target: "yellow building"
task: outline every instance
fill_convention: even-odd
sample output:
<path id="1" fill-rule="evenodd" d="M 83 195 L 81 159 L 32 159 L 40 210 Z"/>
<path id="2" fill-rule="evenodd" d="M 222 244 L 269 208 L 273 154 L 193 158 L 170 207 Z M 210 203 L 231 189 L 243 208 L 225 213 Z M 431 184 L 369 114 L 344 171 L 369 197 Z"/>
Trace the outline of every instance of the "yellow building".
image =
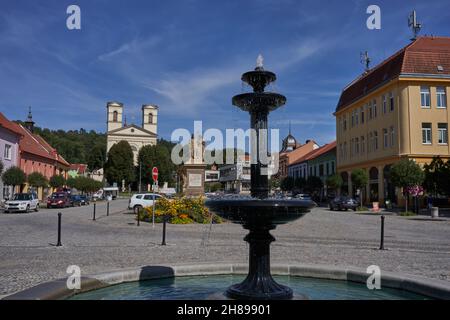
<path id="1" fill-rule="evenodd" d="M 344 180 L 343 192 L 354 196 L 356 192 L 351 184 L 351 172 L 357 168 L 362 168 L 369 173 L 369 183 L 361 192 L 365 202 L 379 201 L 382 205 L 388 199 L 395 202 L 401 200 L 401 194 L 390 182 L 390 167 L 401 158 L 409 158 L 422 165 L 431 161 L 433 156 L 438 155 L 445 159 L 450 158 L 450 150 L 448 142 L 448 126 L 450 118 L 448 96 L 450 85 L 450 37 L 420 37 L 375 67 L 366 72 L 344 88 L 335 112 L 337 137 L 337 170 Z"/>

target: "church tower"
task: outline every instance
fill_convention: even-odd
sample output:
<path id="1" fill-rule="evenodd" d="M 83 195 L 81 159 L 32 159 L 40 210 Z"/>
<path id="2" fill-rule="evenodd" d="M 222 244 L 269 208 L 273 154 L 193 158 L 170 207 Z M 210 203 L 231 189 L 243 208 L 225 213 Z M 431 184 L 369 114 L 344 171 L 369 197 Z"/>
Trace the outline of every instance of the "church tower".
<path id="1" fill-rule="evenodd" d="M 157 134 L 157 126 L 158 120 L 157 122 L 158 112 L 158 107 L 159 106 L 146 104 L 142 106 L 142 128 L 155 134 Z"/>
<path id="2" fill-rule="evenodd" d="M 123 104 L 118 102 L 108 102 L 107 105 L 107 132 L 117 129 L 122 128 L 123 106 Z"/>

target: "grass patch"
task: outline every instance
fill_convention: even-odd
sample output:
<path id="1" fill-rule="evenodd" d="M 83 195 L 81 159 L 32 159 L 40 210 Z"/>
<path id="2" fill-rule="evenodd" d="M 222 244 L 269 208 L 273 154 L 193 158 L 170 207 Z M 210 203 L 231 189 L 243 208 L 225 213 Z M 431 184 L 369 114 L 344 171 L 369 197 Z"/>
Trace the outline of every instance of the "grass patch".
<path id="1" fill-rule="evenodd" d="M 356 209 L 357 212 L 369 211 L 369 208 L 363 206 L 361 207 L 357 207 L 357 211 Z"/>
<path id="2" fill-rule="evenodd" d="M 413 212 L 410 211 L 404 212 L 405 211 L 399 213 L 400 216 L 416 216 L 417 214 Z"/>

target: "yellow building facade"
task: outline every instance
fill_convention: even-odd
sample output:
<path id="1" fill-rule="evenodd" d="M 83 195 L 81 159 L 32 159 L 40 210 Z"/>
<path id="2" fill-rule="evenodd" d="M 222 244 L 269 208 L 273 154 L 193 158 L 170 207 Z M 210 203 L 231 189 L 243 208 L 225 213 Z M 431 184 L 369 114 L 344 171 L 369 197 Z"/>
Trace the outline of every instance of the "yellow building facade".
<path id="1" fill-rule="evenodd" d="M 390 180 L 390 166 L 405 157 L 413 160 L 422 165 L 431 162 L 433 157 L 438 155 L 445 159 L 450 158 L 450 149 L 448 141 L 448 128 L 450 120 L 448 93 L 450 89 L 450 38 L 421 37 L 357 79 L 344 89 L 335 113 L 337 140 L 337 170 L 344 182 L 342 192 L 354 196 L 358 191 L 353 188 L 351 180 L 351 172 L 360 167 L 369 173 L 369 183 L 361 192 L 364 202 L 379 202 L 383 204 L 386 199 L 397 203 L 401 201 L 401 192 L 394 187 Z"/>

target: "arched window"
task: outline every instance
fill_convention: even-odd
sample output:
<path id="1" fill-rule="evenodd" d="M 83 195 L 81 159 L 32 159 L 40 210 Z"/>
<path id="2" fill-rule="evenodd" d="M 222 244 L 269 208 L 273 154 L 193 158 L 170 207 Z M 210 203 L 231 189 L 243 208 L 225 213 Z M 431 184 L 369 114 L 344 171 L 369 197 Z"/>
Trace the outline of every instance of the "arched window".
<path id="1" fill-rule="evenodd" d="M 149 113 L 151 114 L 148 114 L 148 123 L 152 124 L 153 122 L 153 114 Z"/>
<path id="2" fill-rule="evenodd" d="M 119 112 L 115 111 L 113 113 L 113 122 L 117 122 L 118 120 L 118 113 Z"/>

